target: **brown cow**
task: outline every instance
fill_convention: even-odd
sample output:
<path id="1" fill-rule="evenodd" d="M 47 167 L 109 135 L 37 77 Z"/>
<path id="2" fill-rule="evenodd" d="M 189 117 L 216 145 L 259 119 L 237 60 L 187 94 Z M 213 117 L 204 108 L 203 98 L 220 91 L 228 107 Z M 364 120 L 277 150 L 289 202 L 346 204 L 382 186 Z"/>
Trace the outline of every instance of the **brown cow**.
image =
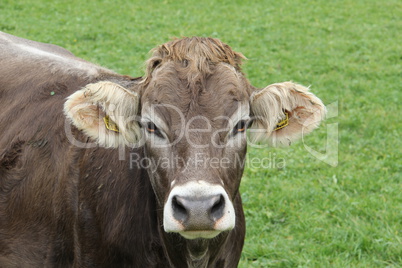
<path id="1" fill-rule="evenodd" d="M 217 39 L 192 37 L 174 40 L 156 48 L 147 63 L 146 75 L 140 79 L 123 76 L 80 59 L 60 47 L 26 40 L 6 34 L 0 33 L 0 261 L 1 267 L 237 267 L 246 231 L 239 189 L 246 153 L 246 128 L 254 140 L 270 144 L 286 144 L 317 127 L 325 112 L 323 103 L 304 87 L 290 82 L 274 84 L 262 89 L 252 87 L 241 71 L 241 61 L 244 57 Z"/>

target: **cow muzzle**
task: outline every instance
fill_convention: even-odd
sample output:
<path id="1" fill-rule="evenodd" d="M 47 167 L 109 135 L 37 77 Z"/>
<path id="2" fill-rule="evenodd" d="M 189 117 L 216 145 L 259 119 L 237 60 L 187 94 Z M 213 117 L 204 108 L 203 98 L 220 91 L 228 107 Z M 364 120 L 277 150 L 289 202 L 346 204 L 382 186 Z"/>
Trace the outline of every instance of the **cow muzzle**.
<path id="1" fill-rule="evenodd" d="M 165 231 L 178 233 L 187 239 L 205 238 L 207 239 L 215 237 L 222 232 L 233 229 L 235 225 L 235 213 L 233 205 L 223 187 L 219 185 L 215 185 L 202 181 L 197 181 L 188 183 L 179 186 L 175 186 L 170 193 L 164 208 L 163 222 Z"/>

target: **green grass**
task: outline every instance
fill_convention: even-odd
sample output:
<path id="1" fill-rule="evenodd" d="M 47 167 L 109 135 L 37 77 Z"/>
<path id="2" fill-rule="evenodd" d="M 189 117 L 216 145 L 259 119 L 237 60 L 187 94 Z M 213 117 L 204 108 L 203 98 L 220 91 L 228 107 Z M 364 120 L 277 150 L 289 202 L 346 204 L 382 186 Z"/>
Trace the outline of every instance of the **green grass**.
<path id="1" fill-rule="evenodd" d="M 397 0 L 281 1 L 124 1 L 120 0 L 88 1 L 3 0 L 0 4 L 0 30 L 26 38 L 61 45 L 79 56 L 125 74 L 139 76 L 143 74 L 143 63 L 150 49 L 174 37 L 199 35 L 219 38 L 249 58 L 243 69 L 254 86 L 263 87 L 271 83 L 291 80 L 307 85 L 327 104 L 333 104 L 330 110 L 334 115 L 326 121 L 318 131 L 289 148 L 275 149 L 249 148 L 249 157 L 270 159 L 272 166 L 264 169 L 247 166 L 241 188 L 247 220 L 247 238 L 239 267 L 402 267 L 402 198 L 401 119 L 402 37 L 402 2 Z M 332 165 L 322 162 L 306 151 L 305 145 L 324 154 L 327 132 L 332 126 L 339 130 Z"/>

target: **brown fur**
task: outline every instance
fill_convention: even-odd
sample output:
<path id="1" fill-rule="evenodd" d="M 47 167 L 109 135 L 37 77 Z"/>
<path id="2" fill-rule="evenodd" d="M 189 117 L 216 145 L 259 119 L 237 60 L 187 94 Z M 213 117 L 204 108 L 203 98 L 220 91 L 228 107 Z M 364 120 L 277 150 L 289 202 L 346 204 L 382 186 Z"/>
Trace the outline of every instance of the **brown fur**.
<path id="1" fill-rule="evenodd" d="M 187 38 L 177 39 L 162 45 L 152 50 L 152 57 L 147 61 L 145 81 L 146 83 L 151 80 L 153 71 L 158 67 L 169 61 L 180 63 L 181 67 L 186 68 L 187 80 L 190 82 L 194 82 L 198 80 L 200 74 L 205 75 L 211 74 L 214 71 L 211 69 L 219 63 L 226 63 L 236 68 L 237 71 L 241 71 L 241 60 L 246 58 L 242 54 L 234 51 L 226 44 L 217 39 L 198 37 Z"/>
<path id="2" fill-rule="evenodd" d="M 217 39 L 193 37 L 174 40 L 156 48 L 147 63 L 146 76 L 136 79 L 120 75 L 80 59 L 60 47 L 26 40 L 0 32 L 0 130 L 0 267 L 216 267 L 236 267 L 239 261 L 245 234 L 245 224 L 239 186 L 244 167 L 241 163 L 246 157 L 246 142 L 243 137 L 238 147 L 216 147 L 226 143 L 233 127 L 228 120 L 219 119 L 219 116 L 231 117 L 240 106 L 249 114 L 249 100 L 253 93 L 256 114 L 271 117 L 260 122 L 271 131 L 274 119 L 282 114 L 270 114 L 264 105 L 271 105 L 272 93 L 267 89 L 257 93 L 241 72 L 241 61 L 245 57 Z M 192 180 L 199 180 L 223 185 L 236 213 L 234 229 L 222 232 L 214 238 L 189 240 L 176 233 L 166 233 L 163 228 L 163 205 L 174 181 L 178 186 Z M 207 118 L 211 124 L 210 132 L 192 132 L 191 141 L 198 145 L 207 144 L 205 149 L 193 148 L 185 139 L 164 150 L 158 149 L 148 141 L 140 147 L 127 147 L 133 137 L 127 130 L 138 136 L 139 125 L 123 126 L 119 119 L 129 116 L 143 116 L 146 109 L 157 103 L 173 105 L 183 113 L 185 124 L 198 115 Z M 153 171 L 149 168 L 130 166 L 130 155 L 136 154 L 140 159 L 179 156 L 185 163 L 197 153 L 216 158 L 228 157 L 232 168 L 199 168 L 191 164 L 185 169 L 183 163 L 171 168 L 158 167 Z M 175 140 L 183 127 L 181 118 L 165 107 L 155 110 L 166 126 L 165 132 L 168 140 Z M 110 112 L 112 104 L 118 106 L 110 116 L 124 133 L 112 133 L 110 140 L 125 135 L 122 143 L 103 141 L 100 133 L 108 132 L 99 119 Z M 195 120 L 190 125 L 191 129 L 205 128 L 205 121 Z M 291 103 L 290 107 L 302 109 L 298 103 Z M 226 128 L 213 137 L 211 132 Z M 239 156 L 241 162 L 236 162 L 235 155 Z M 102 146 L 89 146 L 95 142 Z M 281 109 L 275 109 L 276 113 L 282 113 Z M 297 92 L 303 99 L 304 93 Z M 85 145 L 77 147 L 76 142 Z"/>
<path id="3" fill-rule="evenodd" d="M 0 267 L 166 267 L 170 264 L 179 267 L 187 266 L 187 247 L 183 238 L 176 235 L 162 236 L 161 224 L 158 218 L 156 201 L 146 170 L 129 168 L 129 153 L 144 154 L 143 148 L 128 150 L 124 161 L 119 161 L 118 150 L 99 148 L 88 149 L 75 147 L 68 142 L 64 129 L 66 120 L 63 113 L 63 105 L 68 96 L 89 84 L 101 81 L 110 81 L 135 91 L 139 82 L 128 77 L 116 75 L 95 66 L 99 74 L 86 74 L 85 70 L 56 68 L 46 57 L 37 59 L 30 55 L 13 57 L 14 49 L 9 43 L 0 48 L 3 61 L 0 67 L 0 105 L 1 109 L 0 126 L 2 130 L 0 141 Z M 229 234 L 228 238 L 210 245 L 211 253 L 208 267 L 236 267 L 243 243 L 244 227 L 240 198 L 237 194 L 237 230 Z M 90 142 L 83 133 L 73 128 L 72 132 L 76 139 L 84 143 Z M 47 49 L 39 43 L 34 43 L 36 47 Z M 56 51 L 65 51 L 60 48 Z"/>

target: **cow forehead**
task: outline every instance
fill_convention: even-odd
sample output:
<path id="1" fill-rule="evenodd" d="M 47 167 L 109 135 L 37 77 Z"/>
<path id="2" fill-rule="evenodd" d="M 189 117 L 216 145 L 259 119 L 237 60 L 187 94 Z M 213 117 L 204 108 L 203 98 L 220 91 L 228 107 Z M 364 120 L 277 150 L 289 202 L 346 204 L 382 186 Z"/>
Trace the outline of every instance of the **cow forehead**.
<path id="1" fill-rule="evenodd" d="M 156 104 L 160 114 L 165 117 L 170 113 L 180 111 L 185 118 L 191 118 L 195 116 L 204 116 L 211 119 L 220 116 L 224 116 L 231 117 L 238 108 L 241 103 L 248 102 L 249 97 L 246 79 L 235 68 L 228 64 L 224 63 L 220 63 L 211 68 L 212 72 L 207 74 L 198 73 L 194 74 L 189 74 L 186 69 L 179 64 L 172 62 L 165 64 L 156 70 L 150 83 L 143 93 L 142 102 L 142 106 L 150 106 Z M 170 109 L 173 107 L 177 109 Z"/>

